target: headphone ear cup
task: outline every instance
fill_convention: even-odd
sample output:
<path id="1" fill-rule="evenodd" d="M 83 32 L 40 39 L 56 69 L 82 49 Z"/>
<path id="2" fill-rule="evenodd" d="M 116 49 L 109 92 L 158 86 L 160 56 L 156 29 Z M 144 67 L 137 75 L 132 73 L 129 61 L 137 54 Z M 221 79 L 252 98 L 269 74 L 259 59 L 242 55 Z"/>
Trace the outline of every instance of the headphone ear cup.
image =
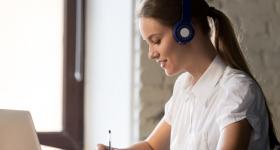
<path id="1" fill-rule="evenodd" d="M 189 42 L 193 39 L 195 33 L 193 28 L 191 24 L 184 22 L 180 21 L 176 23 L 173 28 L 173 36 L 176 42 L 180 44 L 185 44 Z"/>

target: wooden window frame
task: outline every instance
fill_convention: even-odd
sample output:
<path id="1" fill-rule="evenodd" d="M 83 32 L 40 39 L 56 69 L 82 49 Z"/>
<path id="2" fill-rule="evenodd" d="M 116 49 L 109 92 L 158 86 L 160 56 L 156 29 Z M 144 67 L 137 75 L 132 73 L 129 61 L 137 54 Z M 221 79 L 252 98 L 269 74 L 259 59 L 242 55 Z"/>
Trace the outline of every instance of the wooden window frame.
<path id="1" fill-rule="evenodd" d="M 63 128 L 61 132 L 39 132 L 38 134 L 39 140 L 42 145 L 46 145 L 67 150 L 82 150 L 84 146 L 84 138 L 83 140 L 84 132 L 84 72 L 84 59 L 85 54 L 84 50 L 85 44 L 84 40 L 85 26 L 85 0 L 64 0 L 64 10 L 65 14 L 64 21 L 64 38 L 63 71 L 63 106 L 62 110 L 63 116 L 62 120 L 63 122 L 62 126 Z M 80 46 L 80 55 L 81 80 L 77 80 L 74 75 L 77 61 L 77 57 L 76 46 L 79 42 Z M 80 34 L 79 39 L 77 37 L 77 30 L 80 30 Z M 76 10 L 80 9 L 80 13 Z"/>

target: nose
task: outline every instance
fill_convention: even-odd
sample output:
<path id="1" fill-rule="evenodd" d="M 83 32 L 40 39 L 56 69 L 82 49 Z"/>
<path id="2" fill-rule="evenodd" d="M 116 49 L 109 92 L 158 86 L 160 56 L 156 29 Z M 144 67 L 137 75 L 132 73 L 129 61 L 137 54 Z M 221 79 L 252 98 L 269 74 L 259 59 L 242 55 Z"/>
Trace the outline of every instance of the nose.
<path id="1" fill-rule="evenodd" d="M 160 54 L 155 50 L 151 49 L 151 47 L 149 47 L 149 50 L 148 55 L 149 59 L 154 59 L 159 58 Z"/>

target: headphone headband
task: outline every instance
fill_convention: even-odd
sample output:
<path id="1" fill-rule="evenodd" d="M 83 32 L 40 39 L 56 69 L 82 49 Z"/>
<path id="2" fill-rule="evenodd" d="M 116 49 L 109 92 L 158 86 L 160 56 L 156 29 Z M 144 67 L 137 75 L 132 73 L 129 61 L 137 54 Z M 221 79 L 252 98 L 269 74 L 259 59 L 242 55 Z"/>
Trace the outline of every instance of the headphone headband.
<path id="1" fill-rule="evenodd" d="M 191 4 L 190 0 L 182 0 L 182 15 L 181 20 L 183 20 L 187 22 L 191 22 L 191 14 L 190 16 L 191 12 L 191 8 L 190 4 Z"/>
<path id="2" fill-rule="evenodd" d="M 177 43 L 178 42 L 180 44 L 185 44 L 189 42 L 193 39 L 194 35 L 194 30 L 192 26 L 191 19 L 191 0 L 182 0 L 182 16 L 180 20 L 174 25 L 173 30 L 173 36 Z"/>

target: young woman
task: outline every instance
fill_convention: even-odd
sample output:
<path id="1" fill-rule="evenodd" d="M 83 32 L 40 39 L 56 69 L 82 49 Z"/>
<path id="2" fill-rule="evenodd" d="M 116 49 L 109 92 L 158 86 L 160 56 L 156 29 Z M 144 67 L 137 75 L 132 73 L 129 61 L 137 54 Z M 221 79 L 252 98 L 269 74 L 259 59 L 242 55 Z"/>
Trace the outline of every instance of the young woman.
<path id="1" fill-rule="evenodd" d="M 165 104 L 165 115 L 154 130 L 146 140 L 135 144 L 125 149 L 132 150 L 213 150 L 217 149 L 228 150 L 265 150 L 272 149 L 279 144 L 274 132 L 272 121 L 270 115 L 262 89 L 251 73 L 244 58 L 229 19 L 220 11 L 208 5 L 204 0 L 142 0 L 139 4 L 138 14 L 140 21 L 140 31 L 143 38 L 147 43 L 149 47 L 149 57 L 159 63 L 160 67 L 165 71 L 166 75 L 170 76 L 181 73 L 174 86 L 173 94 L 169 101 Z M 177 34 L 177 26 L 180 21 L 187 22 L 186 30 L 179 29 Z M 106 145 L 99 144 L 96 149 L 101 150 L 109 149 Z M 181 39 L 175 36 L 179 33 L 183 36 L 186 35 L 188 39 Z M 181 17 L 190 17 L 190 19 L 185 19 Z"/>

